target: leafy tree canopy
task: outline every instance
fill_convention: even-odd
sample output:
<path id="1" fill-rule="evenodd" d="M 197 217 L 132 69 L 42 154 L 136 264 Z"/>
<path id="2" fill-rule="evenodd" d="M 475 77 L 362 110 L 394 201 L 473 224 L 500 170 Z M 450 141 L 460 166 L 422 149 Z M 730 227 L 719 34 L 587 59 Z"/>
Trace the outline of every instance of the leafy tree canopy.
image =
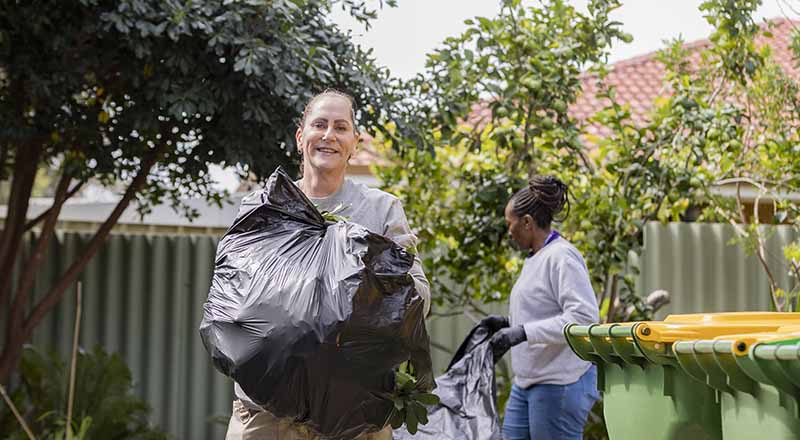
<path id="1" fill-rule="evenodd" d="M 0 86 L 0 117 L 4 122 L 0 136 L 3 153 L 3 177 L 7 177 L 19 147 L 41 148 L 42 161 L 60 159 L 70 162 L 67 168 L 76 178 L 127 179 L 138 170 L 138 161 L 157 146 L 166 145 L 163 161 L 170 164 L 162 170 L 168 189 L 186 188 L 205 193 L 207 163 L 241 164 L 262 175 L 280 165 L 292 167 L 293 126 L 307 99 L 324 87 L 336 87 L 353 92 L 359 101 L 376 110 L 362 113 L 362 122 L 370 126 L 380 115 L 381 87 L 387 73 L 373 64 L 369 54 L 354 46 L 347 35 L 325 18 L 333 3 L 324 0 L 266 1 L 114 1 L 85 0 L 71 3 L 29 2 L 6 2 L 0 8 L 0 68 L 4 73 Z M 360 2 L 344 1 L 341 6 L 348 7 L 356 17 L 367 21 L 370 11 Z"/>
<path id="2" fill-rule="evenodd" d="M 498 17 L 467 20 L 468 29 L 429 55 L 425 72 L 402 86 L 407 93 L 400 116 L 382 139 L 392 164 L 378 171 L 386 187 L 403 198 L 409 217 L 421 236 L 421 251 L 439 303 L 473 305 L 477 302 L 507 299 L 522 256 L 508 245 L 502 211 L 513 190 L 521 188 L 531 173 L 554 174 L 569 184 L 571 192 L 570 216 L 556 227 L 575 243 L 586 258 L 605 320 L 649 317 L 653 309 L 634 293 L 637 270 L 630 257 L 643 249 L 643 226 L 649 221 L 680 221 L 690 206 L 702 208 L 701 220 L 733 222 L 743 242 L 758 256 L 768 273 L 774 306 L 779 310 L 791 310 L 800 285 L 800 245 L 787 246 L 783 268 L 793 273 L 794 285 L 780 289 L 763 248 L 768 234 L 755 224 L 742 226 L 748 216 L 741 200 L 720 197 L 717 187 L 726 182 L 753 185 L 761 198 L 775 200 L 776 219 L 800 227 L 799 205 L 786 196 L 800 192 L 797 129 L 798 124 L 798 84 L 775 64 L 768 46 L 760 48 L 754 43 L 757 35 L 769 35 L 769 29 L 751 18 L 759 1 L 705 1 L 700 9 L 714 29 L 709 46 L 690 52 L 677 40 L 658 55 L 666 70 L 665 86 L 671 93 L 656 100 L 646 123 L 634 123 L 629 107 L 617 101 L 614 89 L 605 83 L 605 58 L 612 41 L 629 39 L 608 16 L 620 2 L 593 0 L 584 14 L 560 0 L 545 1 L 533 7 L 506 0 Z M 599 98 L 609 105 L 585 121 L 575 120 L 568 111 L 586 80 L 598 82 Z M 602 127 L 603 136 L 592 135 L 587 126 Z"/>
<path id="3" fill-rule="evenodd" d="M 333 87 L 350 92 L 364 109 L 357 117 L 370 129 L 382 118 L 388 70 L 376 66 L 370 54 L 351 43 L 350 37 L 326 17 L 333 7 L 343 7 L 364 24 L 375 16 L 375 10 L 358 0 L 250 0 L 232 1 L 122 0 L 117 1 L 83 0 L 70 2 L 0 1 L 0 181 L 10 181 L 7 216 L 0 240 L 0 316 L 9 317 L 5 343 L 0 360 L 0 384 L 20 355 L 21 343 L 72 283 L 133 199 L 142 211 L 164 200 L 179 208 L 181 197 L 200 196 L 219 203 L 223 195 L 212 187 L 208 164 L 237 165 L 242 172 L 264 176 L 280 165 L 295 170 L 294 127 L 306 101 L 322 89 Z M 122 190 L 120 201 L 84 252 L 27 315 L 29 293 L 62 204 L 89 180 Z M 41 233 L 32 253 L 21 265 L 18 251 L 22 233 L 33 225 L 26 220 L 27 205 L 42 167 L 52 170 L 46 175 L 54 180 L 53 207 L 40 219 Z M 12 290 L 11 275 L 16 266 L 24 269 Z"/>

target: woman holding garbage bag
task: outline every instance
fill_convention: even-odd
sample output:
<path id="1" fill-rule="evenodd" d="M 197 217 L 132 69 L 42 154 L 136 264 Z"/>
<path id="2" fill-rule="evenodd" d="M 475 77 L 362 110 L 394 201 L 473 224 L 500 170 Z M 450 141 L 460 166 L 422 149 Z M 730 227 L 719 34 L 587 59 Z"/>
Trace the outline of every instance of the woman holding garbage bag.
<path id="1" fill-rule="evenodd" d="M 344 177 L 348 162 L 357 150 L 359 135 L 355 122 L 354 99 L 347 94 L 336 90 L 327 90 L 312 98 L 306 106 L 296 132 L 297 147 L 302 159 L 302 178 L 296 183 L 306 196 L 322 211 L 328 211 L 347 218 L 350 222 L 359 224 L 370 231 L 388 237 L 405 248 L 413 248 L 416 244 L 416 239 L 409 227 L 401 202 L 395 197 L 385 192 L 356 183 Z M 280 420 L 254 403 L 236 383 L 233 411 L 226 436 L 227 440 L 277 439 L 284 440 L 303 440 L 316 438 L 306 427 L 287 420 Z M 409 273 L 413 278 L 416 290 L 424 300 L 425 315 L 429 310 L 430 296 L 429 285 L 422 270 L 420 260 L 416 258 Z M 240 214 L 261 204 L 259 190 L 241 200 Z M 381 431 L 357 437 L 366 440 L 390 440 L 392 436 L 390 426 Z"/>
<path id="2" fill-rule="evenodd" d="M 492 349 L 498 357 L 511 347 L 512 369 L 515 375 L 502 426 L 504 440 L 532 439 L 539 440 L 580 440 L 589 411 L 599 397 L 596 385 L 596 368 L 590 363 L 580 359 L 569 349 L 562 328 L 568 323 L 588 324 L 599 321 L 599 311 L 584 259 L 574 246 L 550 226 L 553 221 L 569 205 L 567 185 L 552 176 L 534 176 L 525 187 L 514 194 L 505 208 L 505 217 L 511 240 L 520 249 L 528 252 L 520 275 L 512 289 L 510 297 L 510 317 L 492 315 L 481 321 L 495 332 L 491 340 Z"/>

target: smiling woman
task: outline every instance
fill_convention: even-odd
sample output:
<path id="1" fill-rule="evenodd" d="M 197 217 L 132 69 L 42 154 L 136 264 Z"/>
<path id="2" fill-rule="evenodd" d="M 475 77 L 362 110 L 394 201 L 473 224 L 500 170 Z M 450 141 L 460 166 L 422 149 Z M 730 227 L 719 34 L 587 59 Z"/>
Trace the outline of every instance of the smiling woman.
<path id="1" fill-rule="evenodd" d="M 329 89 L 312 98 L 307 105 L 295 135 L 299 153 L 303 156 L 301 186 L 308 196 L 323 197 L 330 195 L 344 177 L 348 160 L 356 151 L 359 139 L 359 134 L 355 124 L 354 100 L 348 95 L 338 91 Z"/>
<path id="2" fill-rule="evenodd" d="M 360 136 L 355 125 L 355 106 L 353 98 L 343 92 L 327 90 L 310 100 L 305 109 L 295 135 L 298 150 L 302 157 L 302 178 L 296 182 L 305 195 L 322 211 L 331 211 L 336 209 L 338 214 L 372 232 L 386 237 L 415 254 L 417 239 L 410 229 L 400 200 L 393 195 L 344 178 L 349 158 L 355 154 Z M 264 410 L 245 394 L 237 383 L 233 412 L 228 429 L 227 440 L 244 440 L 270 438 L 297 440 L 315 440 L 319 438 L 305 426 L 286 420 L 278 420 L 269 412 Z M 428 313 L 430 306 L 430 289 L 419 259 L 416 255 L 409 274 L 413 279 L 416 291 L 424 302 L 424 314 Z M 261 205 L 262 191 L 257 191 L 243 198 L 238 217 L 244 212 Z M 361 436 L 357 440 L 389 440 L 393 437 L 389 426 L 379 432 L 368 433 Z"/>

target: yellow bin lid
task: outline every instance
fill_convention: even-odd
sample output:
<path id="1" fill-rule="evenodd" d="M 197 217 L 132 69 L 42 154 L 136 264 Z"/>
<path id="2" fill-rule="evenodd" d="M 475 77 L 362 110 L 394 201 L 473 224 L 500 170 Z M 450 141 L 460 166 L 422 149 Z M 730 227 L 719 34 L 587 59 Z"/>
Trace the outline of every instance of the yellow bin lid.
<path id="1" fill-rule="evenodd" d="M 751 347 L 755 344 L 784 341 L 795 339 L 800 339 L 800 325 L 789 325 L 778 328 L 775 332 L 749 333 L 733 335 L 724 335 L 714 338 L 715 341 L 730 341 L 732 345 L 732 352 L 738 355 L 743 356 L 747 355 Z"/>
<path id="2" fill-rule="evenodd" d="M 682 340 L 714 339 L 720 336 L 775 332 L 784 327 L 798 326 L 800 330 L 800 313 L 762 312 L 734 312 L 728 313 L 691 314 L 683 315 L 670 315 L 663 321 L 642 322 L 636 328 L 636 336 L 644 341 L 661 342 L 669 343 Z"/>

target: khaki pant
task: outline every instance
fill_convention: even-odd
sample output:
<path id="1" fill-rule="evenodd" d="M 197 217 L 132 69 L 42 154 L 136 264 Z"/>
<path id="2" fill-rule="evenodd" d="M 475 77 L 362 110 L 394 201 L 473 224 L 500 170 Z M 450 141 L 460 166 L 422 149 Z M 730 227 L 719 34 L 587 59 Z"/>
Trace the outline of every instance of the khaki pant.
<path id="1" fill-rule="evenodd" d="M 278 419 L 268 412 L 264 411 L 250 411 L 238 398 L 233 401 L 233 412 L 229 424 L 225 440 L 316 440 L 320 438 L 314 435 L 308 428 L 284 419 Z M 358 437 L 358 440 L 392 440 L 392 429 L 388 426 L 380 432 L 367 434 Z"/>

